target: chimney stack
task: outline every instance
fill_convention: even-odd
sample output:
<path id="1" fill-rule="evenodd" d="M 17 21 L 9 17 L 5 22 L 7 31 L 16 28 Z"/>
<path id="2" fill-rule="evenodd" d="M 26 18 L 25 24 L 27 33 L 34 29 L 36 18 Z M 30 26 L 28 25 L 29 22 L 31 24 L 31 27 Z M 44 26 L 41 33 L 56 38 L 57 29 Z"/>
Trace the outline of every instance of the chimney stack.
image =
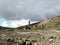
<path id="1" fill-rule="evenodd" d="M 30 21 L 28 21 L 28 26 L 30 30 Z"/>
<path id="2" fill-rule="evenodd" d="M 30 28 L 30 22 L 29 20 L 28 25 Z"/>

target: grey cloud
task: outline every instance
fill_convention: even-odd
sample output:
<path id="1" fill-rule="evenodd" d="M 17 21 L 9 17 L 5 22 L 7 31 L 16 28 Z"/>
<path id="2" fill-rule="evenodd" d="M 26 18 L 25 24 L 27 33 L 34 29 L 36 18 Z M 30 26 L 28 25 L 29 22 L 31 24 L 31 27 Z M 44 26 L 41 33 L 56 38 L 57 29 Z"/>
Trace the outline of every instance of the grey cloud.
<path id="1" fill-rule="evenodd" d="M 60 15 L 60 0 L 0 0 L 0 18 L 4 18 L 10 20 L 18 20 L 23 18 L 28 19 L 35 21 L 44 19 L 55 16 Z"/>

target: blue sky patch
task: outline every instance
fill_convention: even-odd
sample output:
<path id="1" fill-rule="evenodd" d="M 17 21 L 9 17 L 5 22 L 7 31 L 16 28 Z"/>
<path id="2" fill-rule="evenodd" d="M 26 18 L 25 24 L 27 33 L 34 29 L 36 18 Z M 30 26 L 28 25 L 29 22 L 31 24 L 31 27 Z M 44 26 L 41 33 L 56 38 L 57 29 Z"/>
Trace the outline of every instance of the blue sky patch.
<path id="1" fill-rule="evenodd" d="M 0 18 L 0 25 L 2 25 L 2 24 L 5 20 L 6 19 Z"/>

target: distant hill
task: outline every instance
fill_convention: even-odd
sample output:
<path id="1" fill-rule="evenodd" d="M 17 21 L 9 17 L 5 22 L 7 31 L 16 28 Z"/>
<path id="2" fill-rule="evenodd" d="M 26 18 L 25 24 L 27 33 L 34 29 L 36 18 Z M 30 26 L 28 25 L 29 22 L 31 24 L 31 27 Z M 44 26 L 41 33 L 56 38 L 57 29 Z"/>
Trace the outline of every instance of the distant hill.
<path id="1" fill-rule="evenodd" d="M 60 28 L 60 16 L 58 16 L 54 17 L 43 21 L 39 24 L 43 24 L 45 27 L 50 28 Z"/>
<path id="2" fill-rule="evenodd" d="M 0 26 L 0 30 L 12 30 L 16 28 L 6 27 Z"/>

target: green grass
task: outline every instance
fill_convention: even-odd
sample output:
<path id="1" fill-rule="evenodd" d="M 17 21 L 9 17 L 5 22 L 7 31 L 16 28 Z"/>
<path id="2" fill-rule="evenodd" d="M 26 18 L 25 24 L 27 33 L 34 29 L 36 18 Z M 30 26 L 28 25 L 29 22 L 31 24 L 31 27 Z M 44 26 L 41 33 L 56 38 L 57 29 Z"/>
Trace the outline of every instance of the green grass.
<path id="1" fill-rule="evenodd" d="M 32 39 L 31 42 L 37 42 L 37 40 L 36 39 Z"/>
<path id="2" fill-rule="evenodd" d="M 60 28 L 57 28 L 55 29 L 60 31 Z"/>

